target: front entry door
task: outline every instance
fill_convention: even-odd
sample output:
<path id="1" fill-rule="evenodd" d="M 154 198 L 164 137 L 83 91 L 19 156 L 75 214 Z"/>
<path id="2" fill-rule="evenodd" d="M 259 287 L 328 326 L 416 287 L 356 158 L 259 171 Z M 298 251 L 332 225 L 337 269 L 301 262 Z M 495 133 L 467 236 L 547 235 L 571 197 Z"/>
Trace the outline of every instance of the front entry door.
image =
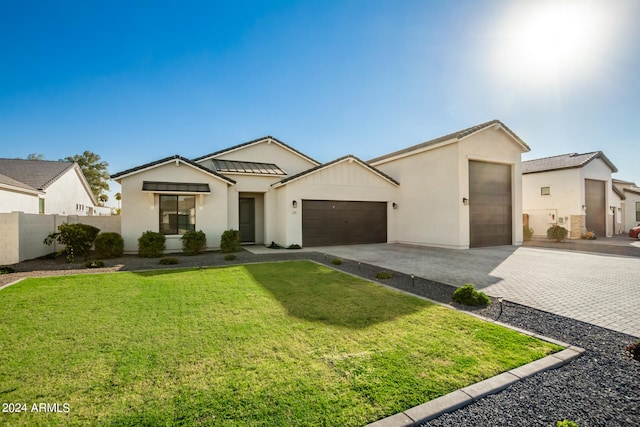
<path id="1" fill-rule="evenodd" d="M 255 243 L 255 198 L 239 198 L 239 227 L 241 243 Z"/>

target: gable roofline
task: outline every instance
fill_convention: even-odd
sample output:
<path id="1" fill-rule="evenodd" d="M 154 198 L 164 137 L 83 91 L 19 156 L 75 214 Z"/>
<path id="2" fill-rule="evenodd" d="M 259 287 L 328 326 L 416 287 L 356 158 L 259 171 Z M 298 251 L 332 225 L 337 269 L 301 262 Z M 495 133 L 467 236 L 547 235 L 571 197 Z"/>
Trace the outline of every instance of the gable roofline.
<path id="1" fill-rule="evenodd" d="M 272 184 L 272 187 L 277 188 L 288 184 L 304 177 L 329 168 L 346 161 L 352 162 L 354 161 L 395 186 L 400 186 L 399 182 L 368 163 L 351 154 L 349 154 L 332 161 L 317 166 L 286 178 L 276 183 Z"/>
<path id="2" fill-rule="evenodd" d="M 73 167 L 85 190 L 86 191 L 95 207 L 99 206 L 98 200 L 93 193 L 91 187 L 78 163 L 73 163 Z"/>
<path id="3" fill-rule="evenodd" d="M 232 185 L 236 184 L 237 182 L 223 175 L 179 155 L 174 155 L 152 162 L 148 163 L 132 168 L 111 175 L 110 178 L 118 182 L 122 179 L 138 173 L 174 162 L 184 164 L 199 170 L 225 182 Z"/>
<path id="4" fill-rule="evenodd" d="M 192 159 L 195 162 L 212 159 L 218 156 L 229 153 L 254 145 L 266 142 L 269 143 L 275 143 L 279 145 L 283 148 L 304 159 L 316 165 L 320 165 L 321 163 L 272 136 L 266 136 L 261 138 L 256 139 L 243 143 L 221 150 L 202 156 Z"/>
<path id="5" fill-rule="evenodd" d="M 625 188 L 624 187 L 623 192 L 626 192 L 631 193 L 636 195 L 640 195 L 640 189 L 631 189 Z"/>
<path id="6" fill-rule="evenodd" d="M 522 174 L 538 173 L 550 171 L 578 168 L 582 168 L 595 159 L 600 159 L 611 169 L 612 173 L 619 171 L 616 167 L 606 156 L 602 151 L 594 151 L 596 152 L 578 153 L 571 153 L 530 160 L 522 162 Z"/>
<path id="7" fill-rule="evenodd" d="M 524 152 L 530 151 L 530 147 L 514 132 L 502 122 L 498 120 L 494 120 L 457 131 L 431 140 L 396 151 L 388 154 L 371 159 L 369 163 L 375 166 L 376 165 L 388 162 L 446 145 L 458 142 L 477 133 L 489 128 L 493 127 L 498 130 L 501 129 L 519 145 Z"/>
<path id="8" fill-rule="evenodd" d="M 44 190 L 75 166 L 75 163 L 64 161 L 40 160 L 16 159 L 0 158 L 0 173 L 31 188 L 39 190 Z"/>
<path id="9" fill-rule="evenodd" d="M 621 191 L 613 185 L 612 184 L 612 189 L 615 194 L 622 200 L 625 200 L 626 198 L 626 197 L 622 191 Z"/>
<path id="10" fill-rule="evenodd" d="M 631 185 L 635 187 L 636 186 L 635 182 L 628 181 L 615 178 L 612 178 L 612 182 L 616 184 L 627 184 Z"/>
<path id="11" fill-rule="evenodd" d="M 8 190 L 26 193 L 37 195 L 44 194 L 44 191 L 35 188 L 29 185 L 2 174 L 0 172 L 0 188 L 8 189 Z"/>

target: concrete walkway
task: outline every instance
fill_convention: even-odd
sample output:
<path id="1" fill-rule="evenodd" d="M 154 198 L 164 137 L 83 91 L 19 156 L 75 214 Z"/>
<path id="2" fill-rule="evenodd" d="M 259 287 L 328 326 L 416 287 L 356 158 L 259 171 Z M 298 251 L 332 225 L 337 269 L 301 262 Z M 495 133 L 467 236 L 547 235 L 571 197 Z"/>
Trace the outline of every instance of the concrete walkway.
<path id="1" fill-rule="evenodd" d="M 399 244 L 377 244 L 312 248 L 302 250 L 325 253 L 329 256 L 354 260 L 376 265 L 381 267 L 456 286 L 471 283 L 491 296 L 497 297 L 502 296 L 507 300 L 635 336 L 640 336 L 640 318 L 637 314 L 637 308 L 640 301 L 640 257 L 635 257 L 535 247 L 523 247 L 507 246 L 462 250 L 422 247 Z M 275 251 L 262 247 L 247 247 L 251 252 L 262 253 Z"/>

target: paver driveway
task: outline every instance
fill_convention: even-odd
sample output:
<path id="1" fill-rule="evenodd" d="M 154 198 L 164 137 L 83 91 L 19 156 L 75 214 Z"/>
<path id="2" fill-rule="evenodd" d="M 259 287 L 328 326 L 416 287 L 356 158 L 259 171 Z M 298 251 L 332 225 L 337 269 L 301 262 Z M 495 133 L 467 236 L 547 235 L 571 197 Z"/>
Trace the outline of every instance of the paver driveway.
<path id="1" fill-rule="evenodd" d="M 309 249 L 340 257 L 368 263 L 456 286 L 471 283 L 491 296 L 502 296 L 507 300 L 636 336 L 640 338 L 640 317 L 637 312 L 640 301 L 640 258 L 538 248 L 508 246 L 462 250 L 421 247 L 398 244 L 378 244 L 313 248 Z"/>

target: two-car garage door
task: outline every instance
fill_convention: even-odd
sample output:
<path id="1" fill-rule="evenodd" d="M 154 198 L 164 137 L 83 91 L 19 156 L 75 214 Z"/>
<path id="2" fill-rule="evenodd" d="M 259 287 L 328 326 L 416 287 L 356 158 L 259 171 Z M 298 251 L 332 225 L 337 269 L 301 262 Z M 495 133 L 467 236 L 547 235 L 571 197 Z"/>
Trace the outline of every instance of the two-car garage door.
<path id="1" fill-rule="evenodd" d="M 347 201 L 311 200 L 302 200 L 302 243 L 304 247 L 321 246 L 378 243 L 387 243 L 387 202 Z"/>

